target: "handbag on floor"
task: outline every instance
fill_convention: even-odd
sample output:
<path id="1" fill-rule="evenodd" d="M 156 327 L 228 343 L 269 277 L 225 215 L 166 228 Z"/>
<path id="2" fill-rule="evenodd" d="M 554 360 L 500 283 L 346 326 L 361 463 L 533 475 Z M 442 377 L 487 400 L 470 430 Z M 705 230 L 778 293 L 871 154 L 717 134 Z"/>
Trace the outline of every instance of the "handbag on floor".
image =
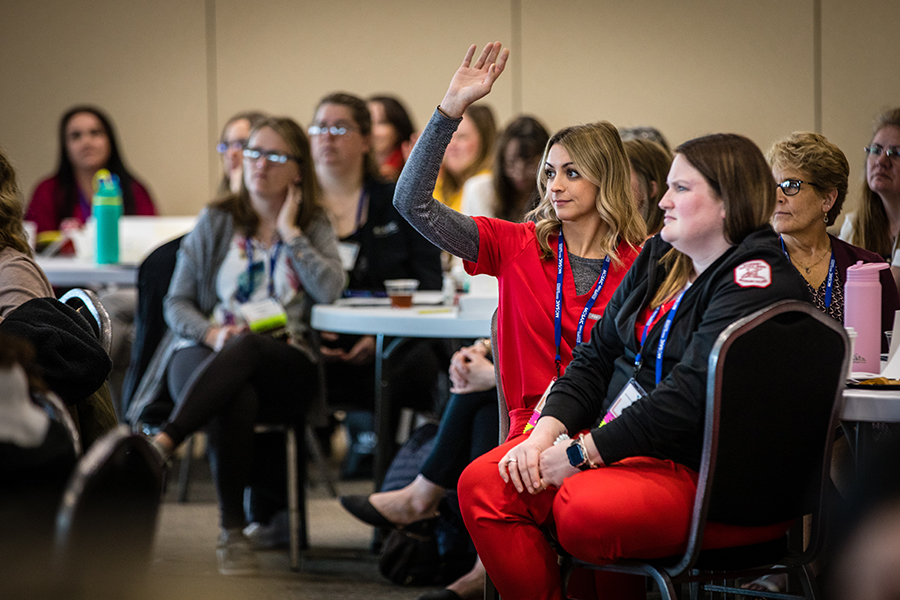
<path id="1" fill-rule="evenodd" d="M 423 535 L 393 529 L 386 537 L 379 562 L 379 572 L 386 578 L 396 584 L 412 586 L 444 585 L 453 581 L 471 569 L 476 559 L 457 508 L 455 491 L 446 492 L 439 509 L 440 515 L 436 520 L 433 531 Z M 416 430 L 398 452 L 387 471 L 381 491 L 389 491 L 404 487 L 415 479 L 432 450 L 438 427 L 434 424 L 426 424 Z"/>

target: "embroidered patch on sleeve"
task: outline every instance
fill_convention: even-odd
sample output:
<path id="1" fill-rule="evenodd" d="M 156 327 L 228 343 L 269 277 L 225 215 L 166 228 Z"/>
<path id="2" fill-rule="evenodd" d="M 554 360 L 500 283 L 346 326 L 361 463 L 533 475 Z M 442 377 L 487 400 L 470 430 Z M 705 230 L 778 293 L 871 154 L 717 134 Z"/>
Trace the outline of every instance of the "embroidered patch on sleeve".
<path id="1" fill-rule="evenodd" d="M 753 287 L 764 288 L 769 286 L 772 280 L 771 267 L 766 261 L 759 259 L 745 262 L 738 266 L 734 270 L 734 280 L 736 284 L 742 287 Z"/>

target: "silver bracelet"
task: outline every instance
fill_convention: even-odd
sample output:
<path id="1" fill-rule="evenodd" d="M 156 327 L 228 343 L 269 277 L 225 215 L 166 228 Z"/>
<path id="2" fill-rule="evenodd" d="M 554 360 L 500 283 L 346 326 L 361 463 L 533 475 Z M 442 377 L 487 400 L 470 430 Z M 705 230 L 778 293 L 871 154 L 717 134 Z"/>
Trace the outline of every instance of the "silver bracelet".
<path id="1" fill-rule="evenodd" d="M 554 446 L 559 444 L 560 443 L 571 439 L 569 435 L 566 433 L 561 433 L 556 439 L 554 442 Z"/>

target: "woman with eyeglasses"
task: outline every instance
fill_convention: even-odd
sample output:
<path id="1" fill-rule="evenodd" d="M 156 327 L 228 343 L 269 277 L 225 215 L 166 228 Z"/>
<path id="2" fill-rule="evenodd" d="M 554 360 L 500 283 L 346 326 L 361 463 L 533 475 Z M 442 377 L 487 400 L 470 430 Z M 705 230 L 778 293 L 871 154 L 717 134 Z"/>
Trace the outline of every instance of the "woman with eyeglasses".
<path id="1" fill-rule="evenodd" d="M 896 284 L 900 287 L 900 107 L 885 112 L 876 119 L 873 135 L 869 145 L 865 147 L 866 159 L 866 177 L 856 212 L 848 214 L 844 222 L 839 236 L 842 240 L 878 254 L 891 263 L 891 270 Z"/>
<path id="2" fill-rule="evenodd" d="M 826 229 L 840 214 L 848 189 L 849 163 L 841 150 L 820 134 L 798 132 L 776 142 L 767 154 L 777 186 L 776 205 L 772 221 L 783 251 L 804 279 L 815 304 L 821 310 L 843 324 L 844 290 L 847 268 L 857 262 L 885 262 L 879 254 L 850 244 L 827 233 Z M 880 274 L 882 289 L 882 331 L 892 331 L 895 311 L 900 308 L 900 296 L 889 271 L 885 269 Z M 882 351 L 888 351 L 887 338 L 882 335 Z"/>
<path id="3" fill-rule="evenodd" d="M 248 139 L 250 131 L 267 116 L 257 111 L 248 111 L 235 114 L 224 125 L 218 142 L 216 146 L 216 151 L 222 157 L 223 177 L 216 192 L 221 196 L 230 193 L 237 193 L 240 188 L 242 177 L 243 156 L 242 152 Z"/>
<path id="4" fill-rule="evenodd" d="M 36 222 L 38 232 L 58 230 L 81 227 L 91 214 L 91 203 L 93 195 L 93 176 L 99 169 L 104 168 L 119 177 L 123 198 L 123 215 L 156 215 L 156 209 L 148 191 L 128 170 L 120 153 L 114 129 L 108 116 L 96 107 L 88 106 L 77 106 L 70 109 L 62 116 L 59 126 L 59 154 L 57 170 L 53 176 L 41 182 L 33 193 L 25 215 L 25 220 Z"/>
<path id="5" fill-rule="evenodd" d="M 421 290 L 440 290 L 442 282 L 439 250 L 426 240 L 403 219 L 392 205 L 394 185 L 381 179 L 373 150 L 371 115 L 364 100 L 348 93 L 331 93 L 319 101 L 309 133 L 316 169 L 322 189 L 323 207 L 330 218 L 339 239 L 343 266 L 348 276 L 347 294 L 385 294 L 384 280 L 393 279 L 417 279 Z M 374 363 L 375 341 L 373 336 L 357 336 L 322 332 L 322 353 L 325 360 L 329 401 L 332 406 L 368 409 L 374 404 Z M 410 379 L 397 378 L 395 389 L 400 397 L 413 399 L 428 394 Z M 442 366 L 435 363 L 433 354 L 422 351 L 422 380 L 433 381 Z M 401 388 L 409 383 L 410 389 Z"/>
<path id="6" fill-rule="evenodd" d="M 301 127 L 289 118 L 265 118 L 251 130 L 244 154 L 243 179 L 239 191 L 212 202 L 200 215 L 195 229 L 184 238 L 163 310 L 170 330 L 157 351 L 160 363 L 167 365 L 166 377 L 177 407 L 154 441 L 166 457 L 190 434 L 205 426 L 209 436 L 212 468 L 219 500 L 221 531 L 217 553 L 221 574 L 251 574 L 258 565 L 244 533 L 243 493 L 248 482 L 253 451 L 253 427 L 256 422 L 292 422 L 303 413 L 316 418 L 324 416 L 324 402 L 318 393 L 318 371 L 308 318 L 312 303 L 330 303 L 340 296 L 344 280 L 336 238 L 328 218 L 320 205 L 318 186 L 307 139 Z"/>

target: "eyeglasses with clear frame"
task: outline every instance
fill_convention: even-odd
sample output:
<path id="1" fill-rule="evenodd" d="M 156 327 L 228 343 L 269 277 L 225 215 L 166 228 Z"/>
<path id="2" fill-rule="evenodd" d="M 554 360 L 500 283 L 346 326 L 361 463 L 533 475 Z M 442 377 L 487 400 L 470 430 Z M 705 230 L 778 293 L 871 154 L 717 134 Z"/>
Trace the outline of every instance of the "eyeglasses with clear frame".
<path id="1" fill-rule="evenodd" d="M 242 150 L 248 140 L 240 139 L 229 142 L 221 141 L 216 145 L 216 149 L 217 153 L 221 154 L 225 154 L 229 150 L 233 150 L 238 151 Z"/>
<path id="2" fill-rule="evenodd" d="M 268 162 L 274 164 L 284 164 L 290 160 L 300 163 L 299 159 L 291 155 L 279 153 L 273 151 L 269 151 L 258 148 L 245 148 L 242 152 L 244 159 L 253 163 L 262 157 Z"/>
<path id="3" fill-rule="evenodd" d="M 325 135 L 327 133 L 336 136 L 343 136 L 353 131 L 352 128 L 345 126 L 338 126 L 334 125 L 330 126 L 324 125 L 313 125 L 308 128 L 308 134 L 311 136 Z"/>
<path id="4" fill-rule="evenodd" d="M 780 188 L 785 196 L 794 196 L 801 190 L 801 184 L 810 185 L 822 189 L 819 185 L 814 183 L 797 179 L 787 179 L 781 183 L 776 185 L 777 188 Z"/>
<path id="5" fill-rule="evenodd" d="M 897 160 L 900 156 L 900 147 L 896 146 L 892 146 L 887 148 L 877 144 L 873 144 L 863 148 L 868 157 L 877 157 L 884 153 L 886 157 L 892 160 Z"/>

